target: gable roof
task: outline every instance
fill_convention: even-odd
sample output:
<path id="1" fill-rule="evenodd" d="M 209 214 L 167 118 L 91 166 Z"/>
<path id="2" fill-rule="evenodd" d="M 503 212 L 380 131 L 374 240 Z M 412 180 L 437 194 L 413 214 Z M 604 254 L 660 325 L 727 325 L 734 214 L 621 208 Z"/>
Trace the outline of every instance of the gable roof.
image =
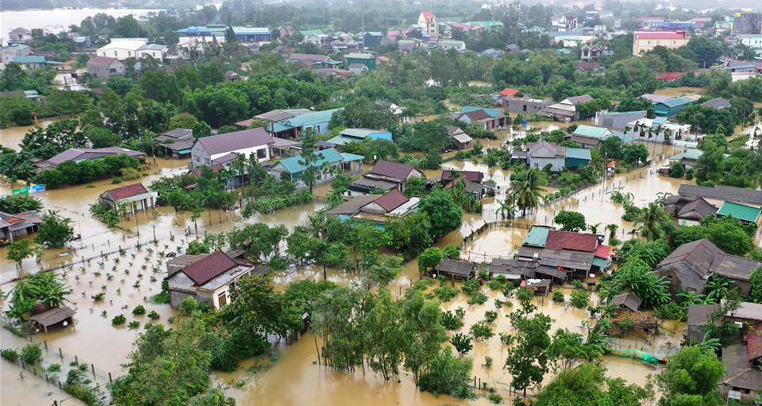
<path id="1" fill-rule="evenodd" d="M 106 67 L 110 66 L 114 63 L 118 63 L 122 64 L 117 59 L 109 57 L 100 56 L 96 56 L 96 57 L 90 59 L 87 63 L 89 65 L 105 66 Z"/>
<path id="2" fill-rule="evenodd" d="M 698 304 L 692 304 L 688 306 L 687 321 L 688 326 L 702 326 L 708 322 L 711 318 L 712 314 L 720 308 L 720 306 L 716 304 L 710 304 L 706 305 Z"/>
<path id="3" fill-rule="evenodd" d="M 218 250 L 213 253 L 206 256 L 200 260 L 188 265 L 182 269 L 182 272 L 192 279 L 195 284 L 200 286 L 213 279 L 234 267 L 241 265 L 248 265 L 248 262 L 233 259 L 223 252 Z"/>
<path id="4" fill-rule="evenodd" d="M 410 200 L 408 197 L 403 194 L 397 189 L 393 189 L 388 192 L 375 200 L 374 202 L 383 208 L 385 211 L 390 212 Z"/>
<path id="5" fill-rule="evenodd" d="M 506 96 L 513 96 L 520 92 L 519 89 L 509 88 L 504 88 L 500 93 L 501 95 Z"/>
<path id="6" fill-rule="evenodd" d="M 683 31 L 635 31 L 635 35 L 636 39 L 687 39 L 687 34 Z"/>
<path id="7" fill-rule="evenodd" d="M 72 160 L 78 161 L 88 159 L 100 158 L 109 155 L 126 155 L 138 157 L 145 156 L 145 153 L 118 147 L 107 147 L 105 148 L 86 149 L 76 148 L 70 148 L 48 159 L 44 162 L 53 166 Z"/>
<path id="8" fill-rule="evenodd" d="M 677 218 L 684 218 L 692 220 L 699 220 L 717 213 L 717 208 L 707 202 L 702 198 L 698 198 L 682 206 L 677 213 Z"/>
<path id="9" fill-rule="evenodd" d="M 683 96 L 679 97 L 671 98 L 664 101 L 658 102 L 655 104 L 662 104 L 668 107 L 668 108 L 672 108 L 691 103 L 695 101 L 695 99 L 691 97 L 687 96 Z"/>
<path id="10" fill-rule="evenodd" d="M 197 141 L 206 151 L 209 155 L 213 155 L 230 152 L 253 147 L 265 145 L 273 142 L 272 138 L 263 128 L 259 128 L 249 129 L 199 138 Z"/>
<path id="11" fill-rule="evenodd" d="M 297 115 L 290 118 L 283 123 L 292 127 L 300 127 L 309 124 L 324 122 L 329 122 L 333 114 L 338 111 L 343 110 L 341 107 L 336 109 L 325 110 L 319 111 L 313 111 L 306 113 Z"/>
<path id="12" fill-rule="evenodd" d="M 542 226 L 534 225 L 529 231 L 522 245 L 534 246 L 539 247 L 545 247 L 548 237 L 549 233 L 552 229 L 552 227 L 546 226 Z"/>
<path id="13" fill-rule="evenodd" d="M 332 215 L 342 215 L 340 214 L 353 215 L 359 213 L 362 207 L 378 199 L 382 195 L 359 195 L 361 196 L 356 196 L 326 212 L 327 214 Z"/>
<path id="14" fill-rule="evenodd" d="M 414 169 L 412 166 L 405 164 L 394 162 L 379 160 L 370 171 L 369 174 L 378 175 L 400 180 L 403 181 L 407 179 Z"/>
<path id="15" fill-rule="evenodd" d="M 711 108 L 716 109 L 722 109 L 731 107 L 730 103 L 727 99 L 719 97 L 720 98 L 715 98 L 702 103 L 702 106 Z"/>
<path id="16" fill-rule="evenodd" d="M 473 111 L 466 112 L 462 114 L 461 113 L 461 117 L 466 116 L 472 121 L 476 121 L 488 119 L 492 118 L 491 116 L 487 114 L 484 110 L 475 110 Z"/>
<path id="17" fill-rule="evenodd" d="M 500 110 L 501 109 L 495 108 L 488 108 L 477 106 L 466 105 L 460 110 L 464 113 L 467 113 L 475 111 L 482 111 L 492 118 L 497 118 L 503 115 Z"/>
<path id="18" fill-rule="evenodd" d="M 748 352 L 747 347 L 741 344 L 733 344 L 723 348 L 723 353 L 722 360 L 726 374 L 721 384 L 731 387 L 746 389 L 752 391 L 758 390 L 762 385 L 762 371 L 752 365 L 748 359 Z"/>
<path id="19" fill-rule="evenodd" d="M 453 172 L 456 172 L 460 174 L 462 178 L 464 178 L 472 182 L 481 183 L 484 177 L 484 173 L 477 171 L 455 171 L 448 169 L 442 170 L 441 180 L 449 180 L 453 179 Z"/>
<path id="20" fill-rule="evenodd" d="M 610 304 L 617 306 L 624 306 L 634 311 L 638 310 L 642 301 L 637 295 L 631 292 L 627 292 L 616 295 L 612 299 Z"/>
<path id="21" fill-rule="evenodd" d="M 111 196 L 115 200 L 120 200 L 139 195 L 148 193 L 148 191 L 141 183 L 132 184 L 113 189 L 108 190 L 103 193 Z"/>
<path id="22" fill-rule="evenodd" d="M 582 95 L 578 96 L 570 97 L 566 99 L 565 100 L 576 106 L 582 103 L 586 103 L 591 101 L 594 100 L 590 95 Z"/>
<path id="23" fill-rule="evenodd" d="M 456 260 L 444 258 L 439 263 L 436 267 L 436 271 L 464 276 L 470 276 L 474 270 L 475 264 L 470 262 L 460 260 Z"/>
<path id="24" fill-rule="evenodd" d="M 545 158 L 566 157 L 566 149 L 565 147 L 550 143 L 546 141 L 542 140 L 538 142 L 533 144 L 528 144 L 527 156 L 537 158 Z"/>
<path id="25" fill-rule="evenodd" d="M 545 243 L 545 247 L 551 249 L 558 249 L 588 252 L 595 252 L 598 244 L 598 240 L 597 235 L 591 234 L 554 230 L 550 230 L 547 239 Z"/>
<path id="26" fill-rule="evenodd" d="M 685 184 L 681 184 L 678 190 L 678 194 L 684 196 L 691 196 L 749 204 L 758 205 L 762 205 L 762 191 L 750 189 L 728 186 L 717 186 L 711 187 Z"/>

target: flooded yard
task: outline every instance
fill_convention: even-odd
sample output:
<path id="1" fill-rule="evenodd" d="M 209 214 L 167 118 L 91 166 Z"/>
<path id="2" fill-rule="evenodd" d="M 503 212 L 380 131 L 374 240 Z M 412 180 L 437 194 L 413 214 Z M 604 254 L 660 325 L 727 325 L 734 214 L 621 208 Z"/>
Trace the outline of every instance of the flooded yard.
<path id="1" fill-rule="evenodd" d="M 75 220 L 75 232 L 84 236 L 68 250 L 48 250 L 39 265 L 32 259 L 25 260 L 21 272 L 5 258 L 7 248 L 0 248 L 0 288 L 5 294 L 13 287 L 12 280 L 22 273 L 65 266 L 58 270 L 73 290 L 71 306 L 77 310 L 74 325 L 62 330 L 34 335 L 35 342 L 45 341 L 53 348 L 61 348 L 67 357 L 78 356 L 81 362 L 93 363 L 98 370 L 118 376 L 140 330 L 111 326 L 111 318 L 123 313 L 129 322 L 150 323 L 146 316 L 132 316 L 132 308 L 142 304 L 148 312 L 155 310 L 163 323 L 175 312 L 167 305 L 152 303 L 149 298 L 159 292 L 165 271 L 165 261 L 158 252 L 181 252 L 196 234 L 228 232 L 233 228 L 258 222 L 292 228 L 305 222 L 310 214 L 325 206 L 319 202 L 286 208 L 268 215 L 258 214 L 246 220 L 237 212 L 205 211 L 197 221 L 198 232 L 189 213 L 175 213 L 172 208 L 164 207 L 125 218 L 117 229 L 108 229 L 89 214 L 87 208 L 103 191 L 116 187 L 109 179 L 90 184 L 51 190 L 39 195 L 46 207 L 61 211 Z M 399 380 L 386 381 L 371 371 L 350 373 L 333 371 L 317 364 L 314 339 L 308 334 L 290 346 L 281 345 L 273 349 L 274 363 L 266 368 L 258 368 L 259 360 L 247 360 L 236 373 L 218 373 L 213 375 L 241 405 L 269 404 L 286 405 L 430 405 L 455 404 L 486 405 L 491 403 L 484 397 L 467 401 L 421 392 L 416 388 L 410 375 L 403 373 Z M 635 204 L 641 206 L 653 200 L 662 192 L 676 193 L 678 186 L 686 181 L 659 176 L 655 172 L 660 162 L 647 167 L 619 175 L 558 202 L 541 208 L 526 219 L 516 220 L 513 227 L 493 228 L 466 244 L 462 256 L 473 261 L 486 262 L 497 256 L 508 257 L 518 248 L 532 224 L 552 224 L 553 215 L 562 209 L 579 211 L 585 215 L 588 223 L 619 224 L 621 239 L 628 239 L 632 225 L 621 220 L 622 207 L 610 202 L 607 192 L 620 185 L 635 195 Z M 484 288 L 489 300 L 483 305 L 468 305 L 463 295 L 442 305 L 444 310 L 467 309 L 463 331 L 484 318 L 485 311 L 497 311 L 498 317 L 492 327 L 496 334 L 492 338 L 474 343 L 474 349 L 467 355 L 473 358 L 473 376 L 499 390 L 509 403 L 510 374 L 502 368 L 507 352 L 496 333 L 512 331 L 507 314 L 519 304 L 511 298 L 512 307 L 495 308 L 495 299 L 503 299 L 502 293 Z M 498 207 L 510 185 L 510 172 L 469 161 L 451 161 L 443 164 L 443 169 L 476 170 L 485 172 L 497 185 L 497 196 L 485 200 L 482 214 L 465 214 L 461 227 L 443 238 L 437 245 L 461 244 L 463 239 L 485 223 L 498 219 Z M 36 377 L 18 378 L 18 372 L 4 364 L 2 376 L 3 386 L 2 403 L 51 404 L 50 397 L 59 395 L 53 387 Z M 552 302 L 549 298 L 534 300 L 539 310 L 553 318 L 552 332 L 560 327 L 582 333 L 582 321 L 590 321 L 587 311 Z M 643 385 L 648 375 L 659 370 L 631 359 L 606 356 L 607 375 Z M 685 328 L 681 325 L 663 329 L 656 339 L 633 336 L 619 341 L 620 348 L 635 348 L 655 351 L 672 345 L 677 346 Z M 183 172 L 188 161 L 158 159 L 141 180 L 146 186 L 161 176 Z M 397 296 L 419 279 L 417 261 L 406 262 L 401 274 L 389 287 Z M 322 268 L 304 267 L 276 276 L 277 288 L 296 279 L 322 279 Z M 20 347 L 29 342 L 3 329 L 1 348 Z M 355 275 L 329 269 L 328 278 L 339 283 L 350 283 Z M 672 147 L 648 144 L 649 150 L 663 158 L 673 153 Z M 499 146 L 512 136 L 510 131 L 503 131 L 498 140 L 485 142 L 485 146 Z M 565 127 L 560 123 L 532 123 L 547 130 Z M 316 187 L 316 194 L 323 196 L 331 190 L 326 184 Z M 486 356 L 494 359 L 491 368 L 484 365 Z M 11 185 L 3 184 L 0 193 L 9 193 Z M 25 397 L 24 392 L 33 392 L 40 400 Z M 120 247 L 127 249 L 123 257 L 115 252 Z M 100 292 L 106 294 L 102 301 L 94 299 Z M 148 244 L 156 235 L 159 245 Z M 440 171 L 429 171 L 427 175 L 438 175 Z M 572 289 L 562 288 L 567 297 Z M 546 384 L 554 375 L 550 373 L 546 377 Z M 598 302 L 593 292 L 592 303 Z"/>

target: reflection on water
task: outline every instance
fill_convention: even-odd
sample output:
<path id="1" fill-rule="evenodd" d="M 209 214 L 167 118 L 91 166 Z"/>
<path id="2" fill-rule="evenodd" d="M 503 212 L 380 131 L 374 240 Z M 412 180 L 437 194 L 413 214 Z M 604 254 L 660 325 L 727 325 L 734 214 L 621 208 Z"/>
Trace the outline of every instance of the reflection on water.
<path id="1" fill-rule="evenodd" d="M 44 128 L 53 123 L 62 120 L 61 118 L 50 118 L 48 119 L 41 119 L 36 121 L 35 124 L 28 126 L 18 126 L 0 129 L 0 145 L 13 149 L 18 150 L 20 144 L 27 132 L 39 126 Z"/>

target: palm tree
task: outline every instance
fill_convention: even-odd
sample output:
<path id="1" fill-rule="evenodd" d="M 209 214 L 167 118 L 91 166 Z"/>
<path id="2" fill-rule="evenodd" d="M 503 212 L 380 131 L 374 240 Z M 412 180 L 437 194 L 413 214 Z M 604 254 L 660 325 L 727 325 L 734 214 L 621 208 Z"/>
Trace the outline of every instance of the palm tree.
<path id="1" fill-rule="evenodd" d="M 641 212 L 635 223 L 641 225 L 637 230 L 641 237 L 644 237 L 646 240 L 653 241 L 664 237 L 665 233 L 665 226 L 668 222 L 667 214 L 659 204 L 655 202 L 652 202 L 645 208 Z"/>
<path id="2" fill-rule="evenodd" d="M 618 229 L 618 225 L 616 224 L 610 224 L 606 227 L 609 232 L 609 241 L 616 238 L 616 232 Z"/>
<path id="3" fill-rule="evenodd" d="M 508 193 L 505 200 L 498 202 L 499 207 L 496 213 L 501 216 L 502 220 L 507 218 L 512 219 L 514 215 L 514 210 L 515 202 L 513 193 Z"/>
<path id="4" fill-rule="evenodd" d="M 588 226 L 588 227 L 592 234 L 596 234 L 597 236 L 598 231 L 598 227 L 600 227 L 602 223 L 595 223 L 597 224 L 592 224 Z"/>
<path id="5" fill-rule="evenodd" d="M 526 171 L 522 180 L 520 180 L 512 190 L 516 204 L 522 212 L 522 216 L 526 216 L 527 210 L 531 210 L 537 208 L 542 200 L 542 196 L 544 181 L 542 174 L 539 169 L 533 168 Z"/>

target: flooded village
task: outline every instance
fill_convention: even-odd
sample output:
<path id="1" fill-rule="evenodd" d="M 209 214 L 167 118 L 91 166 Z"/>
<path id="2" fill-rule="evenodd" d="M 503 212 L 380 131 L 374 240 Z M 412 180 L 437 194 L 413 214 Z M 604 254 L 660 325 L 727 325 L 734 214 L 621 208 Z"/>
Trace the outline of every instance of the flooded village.
<path id="1" fill-rule="evenodd" d="M 98 10 L 76 22 L 83 10 L 71 9 L 54 24 L 30 23 L 2 11 L 3 37 L 0 66 L 0 404 L 19 405 L 432 405 L 616 405 L 752 404 L 762 401 L 762 55 L 760 10 L 700 10 L 601 5 L 405 4 L 397 11 L 377 1 L 360 10 L 350 2 L 319 6 L 300 2 L 249 7 L 249 1 L 183 7 L 166 0 L 144 5 L 145 10 Z M 321 17 L 294 18 L 320 9 Z"/>

